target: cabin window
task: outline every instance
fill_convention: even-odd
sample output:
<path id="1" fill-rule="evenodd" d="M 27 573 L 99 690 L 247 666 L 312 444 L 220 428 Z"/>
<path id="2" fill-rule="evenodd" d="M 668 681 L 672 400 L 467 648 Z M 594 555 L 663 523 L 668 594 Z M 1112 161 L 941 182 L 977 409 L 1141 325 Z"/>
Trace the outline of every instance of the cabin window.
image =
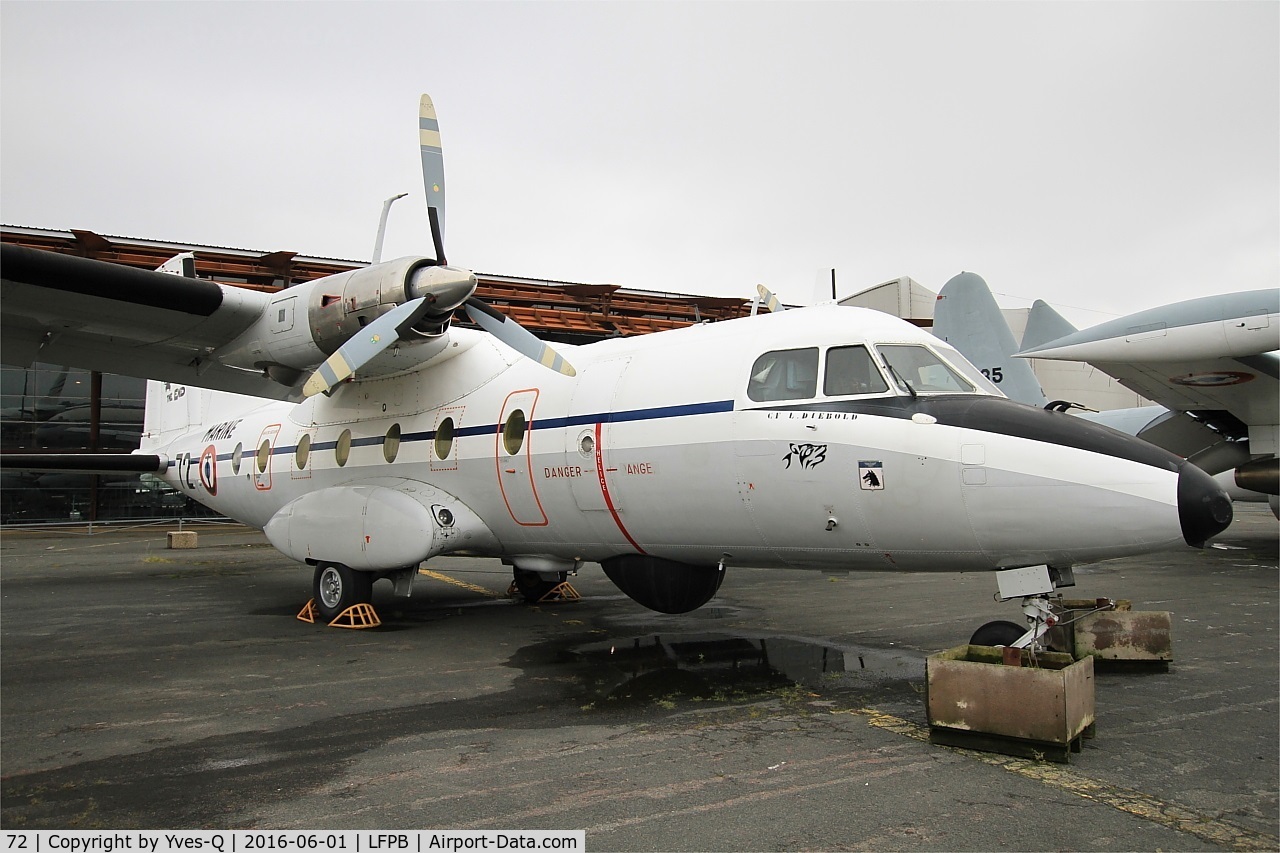
<path id="1" fill-rule="evenodd" d="M 914 345 L 881 345 L 877 348 L 889 367 L 891 375 L 900 383 L 905 383 L 903 390 L 918 393 L 971 393 L 976 388 L 926 347 Z"/>
<path id="2" fill-rule="evenodd" d="M 242 441 L 236 445 L 232 454 L 232 469 L 234 475 L 239 475 L 242 463 L 244 447 Z"/>
<path id="3" fill-rule="evenodd" d="M 256 455 L 256 461 L 257 469 L 260 474 L 266 472 L 272 452 L 272 447 L 270 439 L 266 439 L 261 443 Z"/>
<path id="4" fill-rule="evenodd" d="M 502 438 L 503 446 L 509 456 L 514 456 L 519 453 L 522 446 L 527 428 L 527 422 L 526 417 L 522 410 L 516 409 L 510 413 L 502 429 Z"/>
<path id="5" fill-rule="evenodd" d="M 351 448 L 352 435 L 350 429 L 345 429 L 338 438 L 334 449 L 335 461 L 338 467 L 344 467 L 347 463 L 349 459 Z"/>
<path id="6" fill-rule="evenodd" d="M 816 395 L 818 368 L 818 348 L 807 348 L 768 352 L 757 359 L 752 367 L 748 388 L 748 398 L 758 402 L 810 399 Z"/>
<path id="7" fill-rule="evenodd" d="M 455 432 L 455 423 L 452 417 L 445 417 L 437 427 L 434 448 L 436 456 L 439 460 L 446 460 L 451 456 Z"/>
<path id="8" fill-rule="evenodd" d="M 309 434 L 303 434 L 299 440 L 295 450 L 295 458 L 296 468 L 299 470 L 305 469 L 308 461 L 311 445 L 311 439 Z"/>
<path id="9" fill-rule="evenodd" d="M 383 453 L 385 460 L 389 463 L 394 462 L 397 457 L 401 441 L 401 429 L 399 423 L 391 424 L 384 437 L 383 446 Z"/>
<path id="10" fill-rule="evenodd" d="M 888 386 L 865 346 L 857 345 L 831 348 L 827 354 L 824 382 L 824 393 L 828 396 L 837 396 L 888 392 Z"/>

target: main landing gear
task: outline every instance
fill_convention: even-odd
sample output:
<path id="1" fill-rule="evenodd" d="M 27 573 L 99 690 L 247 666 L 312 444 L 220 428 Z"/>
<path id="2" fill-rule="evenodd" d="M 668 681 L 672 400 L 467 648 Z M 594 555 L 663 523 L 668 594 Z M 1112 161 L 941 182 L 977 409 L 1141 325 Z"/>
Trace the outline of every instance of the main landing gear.
<path id="1" fill-rule="evenodd" d="M 370 603 L 374 576 L 369 573 L 357 571 L 339 563 L 318 563 L 313 578 L 313 597 L 298 614 L 297 618 L 302 621 L 313 622 L 318 618 L 333 627 L 360 628 L 376 627 L 382 623 Z"/>
<path id="2" fill-rule="evenodd" d="M 335 563 L 318 563 L 313 578 L 313 595 L 317 608 L 319 617 L 328 622 L 350 607 L 357 604 L 369 604 L 372 596 L 372 576 L 365 572 L 356 571 L 344 565 Z"/>
<path id="3" fill-rule="evenodd" d="M 567 571 L 551 572 L 540 572 L 517 568 L 513 568 L 513 581 L 508 591 L 509 595 L 518 594 L 531 604 L 579 600 L 581 596 L 567 581 L 568 575 Z"/>

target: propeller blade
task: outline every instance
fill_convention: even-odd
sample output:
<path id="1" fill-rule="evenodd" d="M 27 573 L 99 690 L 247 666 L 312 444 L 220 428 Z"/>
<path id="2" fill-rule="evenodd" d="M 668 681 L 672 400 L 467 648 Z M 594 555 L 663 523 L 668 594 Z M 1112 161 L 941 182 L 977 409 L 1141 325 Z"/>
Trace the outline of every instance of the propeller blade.
<path id="1" fill-rule="evenodd" d="M 777 313 L 786 310 L 775 294 L 762 284 L 757 286 L 757 291 L 761 300 L 768 308 L 771 313 Z"/>
<path id="2" fill-rule="evenodd" d="M 427 206 L 438 210 L 439 222 L 437 245 L 442 242 L 445 216 L 445 197 L 444 164 L 439 125 L 432 100 L 429 95 L 423 94 L 420 99 L 419 122 L 421 159 Z M 441 265 L 445 262 L 442 254 L 437 260 Z"/>
<path id="3" fill-rule="evenodd" d="M 400 336 L 424 316 L 430 307 L 428 297 L 424 296 L 401 304 L 366 326 L 345 343 L 311 374 L 303 388 L 304 398 L 328 392 L 399 340 Z"/>
<path id="4" fill-rule="evenodd" d="M 447 264 L 444 248 L 444 166 L 439 125 L 430 95 L 423 94 L 420 100 L 419 123 L 422 168 L 431 230 L 438 268 L 442 268 Z M 512 320 L 473 296 L 469 296 L 464 303 L 468 314 L 475 323 L 521 354 L 563 375 L 576 376 L 576 371 L 558 352 Z M 319 390 L 325 390 L 324 385 L 329 379 L 318 379 L 320 372 L 354 343 L 354 338 L 330 358 L 308 382 L 308 388 L 315 381 Z M 389 313 L 364 330 L 363 338 L 368 338 L 368 331 L 386 319 Z M 475 279 L 473 274 L 470 279 L 473 292 Z M 357 367 L 352 367 L 345 375 L 350 375 Z M 366 362 L 377 353 L 365 357 Z M 339 379 L 326 386 L 332 387 Z"/>
<path id="5" fill-rule="evenodd" d="M 514 321 L 478 299 L 473 297 L 466 300 L 465 307 L 470 318 L 488 332 L 524 356 L 566 376 L 576 376 L 576 370 L 554 349 Z"/>
<path id="6" fill-rule="evenodd" d="M 436 256 L 436 263 L 441 266 L 446 266 L 447 262 L 443 245 L 443 235 L 439 212 L 436 207 L 428 207 L 429 220 Z"/>

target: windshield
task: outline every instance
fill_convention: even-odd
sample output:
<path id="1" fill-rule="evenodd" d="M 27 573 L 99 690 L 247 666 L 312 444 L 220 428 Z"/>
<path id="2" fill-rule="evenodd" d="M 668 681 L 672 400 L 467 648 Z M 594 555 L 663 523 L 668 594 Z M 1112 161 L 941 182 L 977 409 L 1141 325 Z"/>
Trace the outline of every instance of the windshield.
<path id="1" fill-rule="evenodd" d="M 970 393 L 975 390 L 975 386 L 946 364 L 934 353 L 926 347 L 914 345 L 879 345 L 877 349 L 890 368 L 890 372 L 899 383 L 906 383 L 902 390 L 910 393 Z"/>
<path id="2" fill-rule="evenodd" d="M 828 351 L 824 381 L 824 395 L 833 396 L 888 392 L 888 386 L 865 346 L 856 346 L 833 347 Z"/>

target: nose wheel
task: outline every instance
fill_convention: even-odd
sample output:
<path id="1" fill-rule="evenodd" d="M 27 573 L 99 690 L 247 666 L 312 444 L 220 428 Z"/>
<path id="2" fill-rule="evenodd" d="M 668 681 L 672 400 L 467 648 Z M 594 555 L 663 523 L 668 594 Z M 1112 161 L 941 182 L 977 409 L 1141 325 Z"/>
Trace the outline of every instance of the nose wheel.
<path id="1" fill-rule="evenodd" d="M 992 646 L 1011 646 L 1027 632 L 1025 627 L 1008 620 L 996 620 L 984 624 L 975 631 L 969 641 L 969 645 Z"/>

